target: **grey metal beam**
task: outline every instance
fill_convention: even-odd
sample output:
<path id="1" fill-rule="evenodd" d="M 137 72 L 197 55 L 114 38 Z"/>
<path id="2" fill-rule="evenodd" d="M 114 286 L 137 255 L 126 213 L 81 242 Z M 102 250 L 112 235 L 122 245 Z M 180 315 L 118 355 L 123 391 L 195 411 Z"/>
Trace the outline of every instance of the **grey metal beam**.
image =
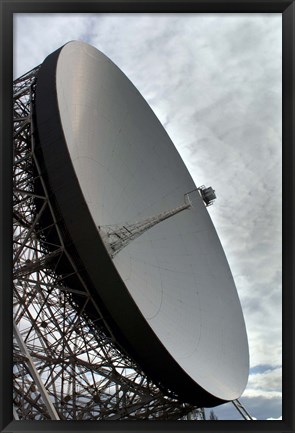
<path id="1" fill-rule="evenodd" d="M 16 325 L 15 322 L 13 324 L 14 336 L 16 340 L 21 351 L 26 358 L 28 367 L 31 375 L 32 375 L 34 381 L 37 386 L 40 393 L 45 404 L 51 419 L 56 420 L 61 420 L 51 400 L 50 399 L 46 389 L 41 379 L 32 359 L 28 350 Z"/>

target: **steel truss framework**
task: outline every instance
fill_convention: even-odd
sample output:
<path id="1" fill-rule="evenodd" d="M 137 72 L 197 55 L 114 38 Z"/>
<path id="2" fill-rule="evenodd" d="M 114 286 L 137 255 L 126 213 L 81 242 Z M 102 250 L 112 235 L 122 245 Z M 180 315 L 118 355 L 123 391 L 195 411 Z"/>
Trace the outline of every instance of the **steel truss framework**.
<path id="1" fill-rule="evenodd" d="M 78 293 L 66 285 L 64 280 L 55 270 L 61 257 L 66 257 L 71 266 L 72 272 L 81 278 L 63 242 L 58 222 L 55 217 L 39 166 L 35 151 L 34 108 L 34 91 L 38 66 L 14 82 L 14 111 L 13 220 L 14 286 L 14 358 L 13 369 L 14 417 L 20 420 L 42 420 L 51 419 L 74 420 L 162 419 L 205 419 L 204 410 L 188 404 L 181 403 L 172 395 L 165 395 L 142 371 L 138 365 L 116 346 L 97 305 L 93 302 L 86 285 L 81 279 L 85 291 Z M 43 212 L 49 208 L 52 216 L 52 222 L 46 229 L 39 226 L 38 222 Z M 58 233 L 59 243 L 49 248 L 46 242 L 46 235 L 48 230 L 54 230 Z M 97 311 L 96 318 L 89 318 L 83 313 L 87 303 L 92 303 Z M 72 298 L 73 294 L 84 298 L 84 308 L 79 307 Z M 36 192 L 36 184 L 40 185 Z"/>

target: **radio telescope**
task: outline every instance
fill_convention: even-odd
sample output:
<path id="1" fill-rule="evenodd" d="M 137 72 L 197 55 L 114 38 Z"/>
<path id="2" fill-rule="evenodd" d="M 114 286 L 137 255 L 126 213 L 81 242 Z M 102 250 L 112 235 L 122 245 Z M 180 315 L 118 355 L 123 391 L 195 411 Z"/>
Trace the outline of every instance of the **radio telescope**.
<path id="1" fill-rule="evenodd" d="M 42 396 L 48 413 L 53 412 L 52 417 L 80 419 L 74 413 L 75 406 L 89 405 L 92 395 L 92 410 L 99 405 L 110 412 L 105 418 L 101 413 L 94 419 L 128 418 L 133 412 L 137 418 L 168 418 L 180 418 L 196 408 L 211 407 L 231 401 L 238 401 L 247 383 L 249 368 L 247 336 L 240 302 L 225 255 L 207 209 L 216 197 L 213 189 L 202 186 L 197 188 L 169 137 L 146 102 L 128 78 L 101 52 L 83 42 L 70 42 L 47 57 L 42 65 L 15 82 L 15 232 L 15 261 L 16 305 L 22 300 L 23 309 L 15 308 L 15 332 L 19 359 L 26 350 L 28 381 L 45 384 Z M 102 403 L 103 392 L 94 390 L 97 379 L 91 377 L 89 396 L 85 396 L 86 385 L 75 386 L 76 366 L 94 374 L 93 359 L 107 349 L 113 364 L 112 374 L 101 366 L 100 373 L 114 383 L 108 385 L 109 393 L 116 395 L 116 403 Z M 47 365 L 56 362 L 52 349 L 52 340 L 63 362 L 54 374 Z M 69 336 L 51 326 L 59 314 L 64 327 L 72 327 Z M 138 392 L 131 406 L 126 403 L 127 393 L 123 391 L 127 384 Z M 75 353 L 77 342 L 83 340 L 83 357 Z M 63 364 L 66 357 L 73 370 L 71 375 Z M 47 369 L 43 366 L 41 346 L 46 354 Z M 138 372 L 126 381 L 126 370 Z M 20 361 L 16 365 L 16 383 L 20 369 Z M 152 415 L 151 402 L 157 400 L 157 404 Z M 90 343 L 95 339 L 101 342 L 99 347 Z M 28 390 L 27 411 L 32 396 Z M 24 330 L 26 322 L 30 322 L 29 331 Z M 68 378 L 53 380 L 54 375 Z M 32 409 L 32 418 L 39 419 Z M 63 334 L 61 347 L 57 342 Z M 16 407 L 22 406 L 16 397 Z M 27 195 L 27 202 L 19 198 Z"/>

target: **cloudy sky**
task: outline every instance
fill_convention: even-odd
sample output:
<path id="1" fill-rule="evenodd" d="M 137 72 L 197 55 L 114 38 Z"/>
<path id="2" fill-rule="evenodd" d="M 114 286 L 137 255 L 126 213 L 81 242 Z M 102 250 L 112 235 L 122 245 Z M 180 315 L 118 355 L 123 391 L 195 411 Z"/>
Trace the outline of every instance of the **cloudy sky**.
<path id="1" fill-rule="evenodd" d="M 281 14 L 41 14 L 16 14 L 14 24 L 14 76 L 18 77 L 42 62 L 47 55 L 70 40 L 82 40 L 98 48 L 120 67 L 146 99 L 166 129 L 194 179 L 196 185 L 211 185 L 216 190 L 217 200 L 209 210 L 227 256 L 234 277 L 244 313 L 250 348 L 250 373 L 248 385 L 240 400 L 252 416 L 258 419 L 278 419 L 282 416 L 281 361 L 281 120 Z M 239 414 L 231 403 L 214 409 L 219 419 L 241 419 Z"/>

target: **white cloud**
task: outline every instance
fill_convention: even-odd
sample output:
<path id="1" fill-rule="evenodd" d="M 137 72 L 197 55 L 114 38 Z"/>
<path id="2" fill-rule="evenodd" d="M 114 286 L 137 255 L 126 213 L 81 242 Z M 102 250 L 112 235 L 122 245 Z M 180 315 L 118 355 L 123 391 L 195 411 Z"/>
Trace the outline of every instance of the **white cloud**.
<path id="1" fill-rule="evenodd" d="M 83 35 L 86 35 L 88 28 L 88 20 L 86 15 L 82 17 L 76 14 L 25 14 L 14 14 L 14 65 L 15 77 L 19 76 L 41 63 L 47 55 L 59 48 L 67 42 L 79 38 L 83 38 Z"/>
<path id="2" fill-rule="evenodd" d="M 281 392 L 282 386 L 282 367 L 278 367 L 276 368 L 270 368 L 260 373 L 250 374 L 248 384 L 248 389 L 259 390 L 263 389 L 263 390 L 271 392 Z"/>

